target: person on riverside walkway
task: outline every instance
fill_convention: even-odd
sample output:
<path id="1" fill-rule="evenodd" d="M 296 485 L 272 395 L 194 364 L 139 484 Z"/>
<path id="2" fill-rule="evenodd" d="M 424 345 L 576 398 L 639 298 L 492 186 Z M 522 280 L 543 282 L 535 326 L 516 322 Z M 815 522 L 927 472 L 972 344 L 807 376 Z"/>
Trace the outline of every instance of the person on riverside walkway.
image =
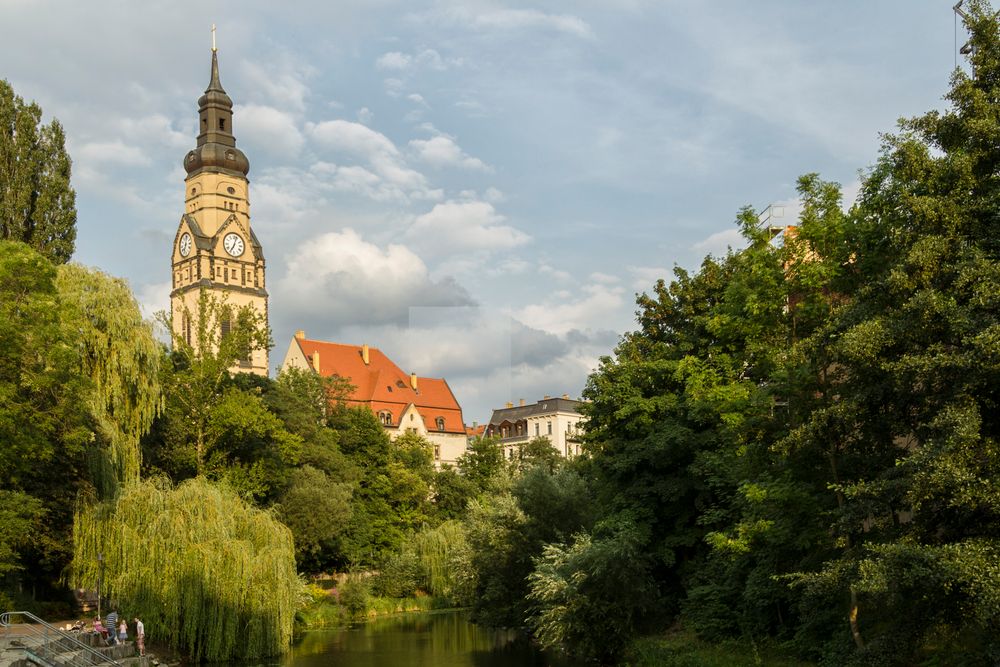
<path id="1" fill-rule="evenodd" d="M 119 624 L 118 631 L 118 641 L 121 643 L 125 643 L 127 640 L 127 622 L 123 617 Z"/>
<path id="2" fill-rule="evenodd" d="M 116 629 L 118 625 L 118 616 L 117 612 L 114 608 L 105 618 L 105 626 L 109 634 L 109 642 L 113 645 L 118 643 Z"/>
<path id="3" fill-rule="evenodd" d="M 144 625 L 139 617 L 135 617 L 134 620 L 136 627 L 136 646 L 140 656 L 144 656 Z"/>
<path id="4" fill-rule="evenodd" d="M 107 643 L 108 636 L 107 629 L 103 625 L 99 617 L 95 617 L 93 624 L 93 632 L 102 638 Z"/>

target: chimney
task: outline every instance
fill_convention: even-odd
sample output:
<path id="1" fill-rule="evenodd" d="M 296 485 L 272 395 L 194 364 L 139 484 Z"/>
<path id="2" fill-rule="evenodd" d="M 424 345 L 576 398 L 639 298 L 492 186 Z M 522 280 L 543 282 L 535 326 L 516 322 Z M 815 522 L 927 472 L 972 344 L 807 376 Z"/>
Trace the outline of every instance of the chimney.
<path id="1" fill-rule="evenodd" d="M 521 398 L 519 400 L 519 406 L 524 406 L 525 404 L 525 399 Z"/>
<path id="2" fill-rule="evenodd" d="M 505 405 L 506 408 L 511 408 L 513 407 L 513 403 L 511 402 L 507 402 Z"/>
<path id="3" fill-rule="evenodd" d="M 477 421 L 473 421 L 473 425 L 472 426 L 473 430 L 477 429 L 478 427 L 478 423 Z"/>
<path id="4" fill-rule="evenodd" d="M 304 330 L 297 330 L 295 333 L 295 338 L 301 340 L 305 338 L 305 334 Z"/>
<path id="5" fill-rule="evenodd" d="M 411 372 L 410 379 L 410 385 L 413 390 L 416 391 L 418 390 L 418 379 L 415 373 Z"/>
<path id="6" fill-rule="evenodd" d="M 570 398 L 568 394 L 566 393 L 565 393 L 560 397 L 563 399 L 568 399 Z"/>
<path id="7" fill-rule="evenodd" d="M 363 344 L 361 351 L 362 358 L 365 365 L 369 365 L 370 361 L 369 347 L 367 344 Z"/>
<path id="8" fill-rule="evenodd" d="M 543 398 L 543 400 L 548 400 L 552 397 L 549 395 L 544 395 Z"/>
<path id="9" fill-rule="evenodd" d="M 312 364 L 314 369 L 318 374 L 320 371 L 320 360 L 319 351 L 315 351 L 312 356 Z"/>

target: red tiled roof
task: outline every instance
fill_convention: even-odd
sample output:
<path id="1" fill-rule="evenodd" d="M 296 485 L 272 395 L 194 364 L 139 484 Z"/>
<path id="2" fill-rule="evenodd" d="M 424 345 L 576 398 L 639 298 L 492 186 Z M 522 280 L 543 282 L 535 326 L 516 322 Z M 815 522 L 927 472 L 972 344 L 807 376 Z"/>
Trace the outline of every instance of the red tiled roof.
<path id="1" fill-rule="evenodd" d="M 435 420 L 440 417 L 445 420 L 444 432 L 464 433 L 465 429 L 459 404 L 445 379 L 417 377 L 417 391 L 411 387 L 411 377 L 401 369 L 377 348 L 369 347 L 369 364 L 365 364 L 362 355 L 362 347 L 300 338 L 295 338 L 311 367 L 314 353 L 319 353 L 319 373 L 324 376 L 338 375 L 349 380 L 356 387 L 347 399 L 349 403 L 369 405 L 374 412 L 389 410 L 393 417 L 393 425 L 398 425 L 400 418 L 410 404 L 415 405 L 420 413 L 429 432 L 439 431 Z"/>
<path id="2" fill-rule="evenodd" d="M 482 437 L 485 431 L 486 427 L 485 425 L 479 425 L 475 427 L 470 427 L 466 426 L 466 435 L 469 437 Z"/>

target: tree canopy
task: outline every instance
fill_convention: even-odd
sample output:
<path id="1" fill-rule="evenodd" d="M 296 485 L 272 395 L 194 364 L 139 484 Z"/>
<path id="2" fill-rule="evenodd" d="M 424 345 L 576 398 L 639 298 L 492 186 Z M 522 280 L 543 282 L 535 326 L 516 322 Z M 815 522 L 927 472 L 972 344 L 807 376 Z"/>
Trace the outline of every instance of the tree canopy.
<path id="1" fill-rule="evenodd" d="M 26 104 L 6 80 L 0 80 L 0 240 L 11 240 L 24 242 L 43 254 L 49 260 L 58 263 L 68 262 L 73 253 L 76 234 L 75 193 L 70 184 L 71 160 L 65 148 L 65 135 L 61 125 L 55 118 L 47 125 L 42 125 L 42 109 L 35 103 Z"/>

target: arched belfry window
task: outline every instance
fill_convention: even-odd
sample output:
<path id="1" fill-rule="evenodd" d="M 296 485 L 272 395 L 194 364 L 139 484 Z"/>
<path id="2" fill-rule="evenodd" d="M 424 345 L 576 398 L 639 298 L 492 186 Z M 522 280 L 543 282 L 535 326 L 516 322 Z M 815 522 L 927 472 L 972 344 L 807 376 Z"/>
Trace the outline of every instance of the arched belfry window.
<path id="1" fill-rule="evenodd" d="M 445 429 L 445 421 L 443 417 L 437 417 L 435 421 L 438 430 L 440 431 L 444 431 Z"/>
<path id="2" fill-rule="evenodd" d="M 392 415 L 390 411 L 386 410 L 379 411 L 379 417 L 382 424 L 388 426 L 392 426 Z"/>

